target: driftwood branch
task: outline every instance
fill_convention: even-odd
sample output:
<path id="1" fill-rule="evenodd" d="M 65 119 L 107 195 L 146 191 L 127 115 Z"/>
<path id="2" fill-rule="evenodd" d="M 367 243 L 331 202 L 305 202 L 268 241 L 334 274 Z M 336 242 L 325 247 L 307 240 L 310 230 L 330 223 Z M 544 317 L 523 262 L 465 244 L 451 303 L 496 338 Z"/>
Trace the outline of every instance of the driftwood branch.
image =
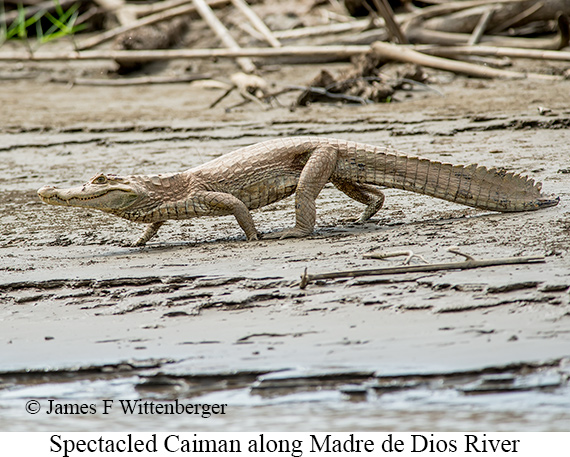
<path id="1" fill-rule="evenodd" d="M 237 51 L 241 49 L 237 42 L 236 42 L 227 29 L 215 15 L 209 5 L 203 0 L 193 0 L 199 14 L 210 27 L 226 47 L 232 50 Z M 245 73 L 252 73 L 256 71 L 256 67 L 250 59 L 245 57 L 238 57 L 236 60 Z"/>
<path id="2" fill-rule="evenodd" d="M 189 83 L 198 80 L 211 79 L 213 75 L 205 74 L 200 74 L 198 75 L 176 76 L 149 76 L 128 78 L 114 79 L 79 78 L 71 79 L 52 78 L 50 81 L 76 85 L 97 86 L 126 86 L 137 85 L 160 84 Z"/>
<path id="3" fill-rule="evenodd" d="M 517 72 L 484 67 L 473 64 L 423 54 L 407 47 L 381 42 L 372 43 L 372 51 L 382 58 L 389 60 L 411 63 L 437 69 L 449 71 L 456 73 L 485 78 L 522 79 L 560 80 L 564 78 L 559 76 Z"/>
<path id="4" fill-rule="evenodd" d="M 544 263 L 546 258 L 539 256 L 530 256 L 526 257 L 515 257 L 492 259 L 483 259 L 479 260 L 471 258 L 460 262 L 441 263 L 420 265 L 409 265 L 361 270 L 353 270 L 333 272 L 312 275 L 308 274 L 306 269 L 301 277 L 300 288 L 303 289 L 311 282 L 317 280 L 341 278 L 351 278 L 355 277 L 383 275 L 428 272 L 432 272 L 448 270 L 457 270 L 470 269 L 494 266 L 519 264 L 540 263 Z"/>
<path id="5" fill-rule="evenodd" d="M 342 60 L 358 54 L 364 54 L 370 50 L 369 46 L 289 46 L 278 48 L 256 48 L 224 49 L 177 49 L 155 50 L 139 50 L 135 51 L 123 50 L 91 50 L 76 52 L 37 52 L 31 55 L 26 52 L 0 52 L 0 61 L 52 61 L 97 60 L 115 60 L 120 59 L 124 60 L 143 61 L 181 59 L 202 59 L 247 57 L 258 58 L 281 57 L 304 57 L 309 56 L 330 57 L 331 61 Z"/>

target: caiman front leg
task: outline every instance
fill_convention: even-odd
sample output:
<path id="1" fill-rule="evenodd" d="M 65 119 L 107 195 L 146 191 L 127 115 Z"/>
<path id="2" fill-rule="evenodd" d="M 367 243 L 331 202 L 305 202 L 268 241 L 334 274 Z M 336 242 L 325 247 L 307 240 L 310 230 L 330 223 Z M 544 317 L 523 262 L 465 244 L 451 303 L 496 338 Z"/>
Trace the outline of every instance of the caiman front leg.
<path id="1" fill-rule="evenodd" d="M 204 191 L 192 195 L 191 201 L 186 202 L 186 206 L 194 207 L 196 212 L 195 216 L 210 215 L 222 215 L 233 214 L 249 241 L 259 239 L 259 235 L 250 212 L 246 205 L 236 197 L 228 193 Z"/>
<path id="2" fill-rule="evenodd" d="M 159 222 L 151 223 L 147 228 L 143 234 L 132 246 L 138 247 L 139 246 L 143 246 L 157 233 L 160 228 L 166 221 L 161 221 Z"/>
<path id="3" fill-rule="evenodd" d="M 295 205 L 296 223 L 294 228 L 280 232 L 264 235 L 263 238 L 277 238 L 281 239 L 288 238 L 297 238 L 310 235 L 314 229 L 316 218 L 316 204 L 315 200 L 322 189 L 329 180 L 336 166 L 338 153 L 337 149 L 330 145 L 320 145 L 312 153 L 309 159 L 302 170 L 296 190 L 295 199 Z"/>

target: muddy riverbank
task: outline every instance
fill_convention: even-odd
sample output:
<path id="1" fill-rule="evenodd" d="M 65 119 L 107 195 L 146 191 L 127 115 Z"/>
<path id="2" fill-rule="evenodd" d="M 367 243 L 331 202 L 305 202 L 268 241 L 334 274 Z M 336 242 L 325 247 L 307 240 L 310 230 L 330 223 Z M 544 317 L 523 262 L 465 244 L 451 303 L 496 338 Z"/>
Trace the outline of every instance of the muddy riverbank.
<path id="1" fill-rule="evenodd" d="M 0 304 L 0 427 L 4 430 L 186 429 L 203 430 L 295 430 L 301 422 L 312 430 L 380 429 L 409 430 L 569 430 L 570 348 L 569 163 L 570 83 L 482 81 L 436 74 L 433 85 L 440 93 L 416 90 L 400 102 L 367 106 L 316 105 L 291 111 L 287 103 L 264 112 L 256 104 L 230 112 L 206 107 L 221 94 L 198 83 L 139 87 L 74 87 L 42 81 L 44 66 L 19 68 L 34 78 L 2 81 L 0 92 Z M 451 162 L 503 167 L 543 182 L 544 192 L 561 196 L 559 206 L 531 213 L 500 214 L 484 212 L 397 190 L 388 190 L 385 208 L 366 225 L 353 223 L 362 208 L 329 185 L 319 197 L 316 232 L 308 239 L 247 242 L 233 217 L 213 218 L 168 223 L 146 248 L 129 248 L 144 228 L 101 213 L 42 205 L 35 190 L 45 184 L 76 186 L 100 171 L 121 174 L 175 172 L 194 166 L 244 145 L 278 136 L 319 135 L 389 145 L 403 152 Z M 362 258 L 374 250 L 392 251 L 411 250 L 433 263 L 459 260 L 446 249 L 453 246 L 478 258 L 536 255 L 546 257 L 542 264 L 318 282 L 301 291 L 297 283 L 305 267 L 310 273 L 401 264 L 401 259 L 382 261 Z M 206 420 L 94 415 L 76 420 L 24 413 L 26 399 L 96 403 L 107 398 L 142 398 L 228 404 L 228 414 Z M 291 198 L 254 213 L 254 220 L 262 232 L 276 231 L 294 223 Z M 292 68 L 269 77 L 286 81 L 318 69 L 310 66 Z M 548 107 L 549 115 L 541 115 L 537 107 Z M 91 75 L 106 68 L 86 69 Z"/>

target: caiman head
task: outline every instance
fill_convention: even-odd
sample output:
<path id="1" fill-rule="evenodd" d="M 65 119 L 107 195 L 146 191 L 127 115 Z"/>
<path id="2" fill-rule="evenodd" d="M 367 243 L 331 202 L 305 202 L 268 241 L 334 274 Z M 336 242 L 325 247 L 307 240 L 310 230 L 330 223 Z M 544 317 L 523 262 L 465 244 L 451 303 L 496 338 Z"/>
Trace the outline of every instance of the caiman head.
<path id="1" fill-rule="evenodd" d="M 53 205 L 71 206 L 96 209 L 123 217 L 132 209 L 134 204 L 142 198 L 142 189 L 133 177 L 124 177 L 113 175 L 108 175 L 100 173 L 96 175 L 87 182 L 81 186 L 72 188 L 64 189 L 57 188 L 53 186 L 44 186 L 37 191 L 40 198 L 43 202 Z"/>

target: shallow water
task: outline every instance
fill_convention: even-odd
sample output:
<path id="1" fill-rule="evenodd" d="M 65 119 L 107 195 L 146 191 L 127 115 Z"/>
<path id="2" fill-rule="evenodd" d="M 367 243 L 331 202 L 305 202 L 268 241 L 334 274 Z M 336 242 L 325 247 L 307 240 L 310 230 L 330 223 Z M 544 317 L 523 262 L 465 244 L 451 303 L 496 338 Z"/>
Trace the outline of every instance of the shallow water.
<path id="1" fill-rule="evenodd" d="M 4 431 L 51 431 L 56 430 L 79 431 L 149 431 L 153 430 L 186 431 L 276 431 L 345 431 L 349 430 L 370 431 L 386 430 L 397 431 L 568 431 L 570 427 L 570 386 L 566 385 L 550 391 L 530 391 L 468 395 L 451 388 L 433 389 L 425 387 L 379 394 L 372 392 L 356 395 L 348 395 L 335 388 L 329 388 L 258 395 L 256 390 L 248 387 L 204 393 L 187 398 L 181 396 L 178 400 L 180 404 L 192 404 L 225 405 L 224 413 L 203 417 L 199 414 L 136 414 L 124 413 L 119 401 L 153 401 L 157 403 L 173 403 L 172 396 L 142 395 L 137 388 L 139 377 L 134 377 L 109 380 L 88 380 L 13 387 L 0 391 L 0 429 Z M 58 405 L 92 405 L 96 414 L 54 414 L 55 406 L 48 415 L 50 400 L 55 398 Z M 42 410 L 34 415 L 25 412 L 25 403 L 31 399 L 39 400 Z M 104 399 L 113 399 L 113 406 L 104 414 Z"/>

